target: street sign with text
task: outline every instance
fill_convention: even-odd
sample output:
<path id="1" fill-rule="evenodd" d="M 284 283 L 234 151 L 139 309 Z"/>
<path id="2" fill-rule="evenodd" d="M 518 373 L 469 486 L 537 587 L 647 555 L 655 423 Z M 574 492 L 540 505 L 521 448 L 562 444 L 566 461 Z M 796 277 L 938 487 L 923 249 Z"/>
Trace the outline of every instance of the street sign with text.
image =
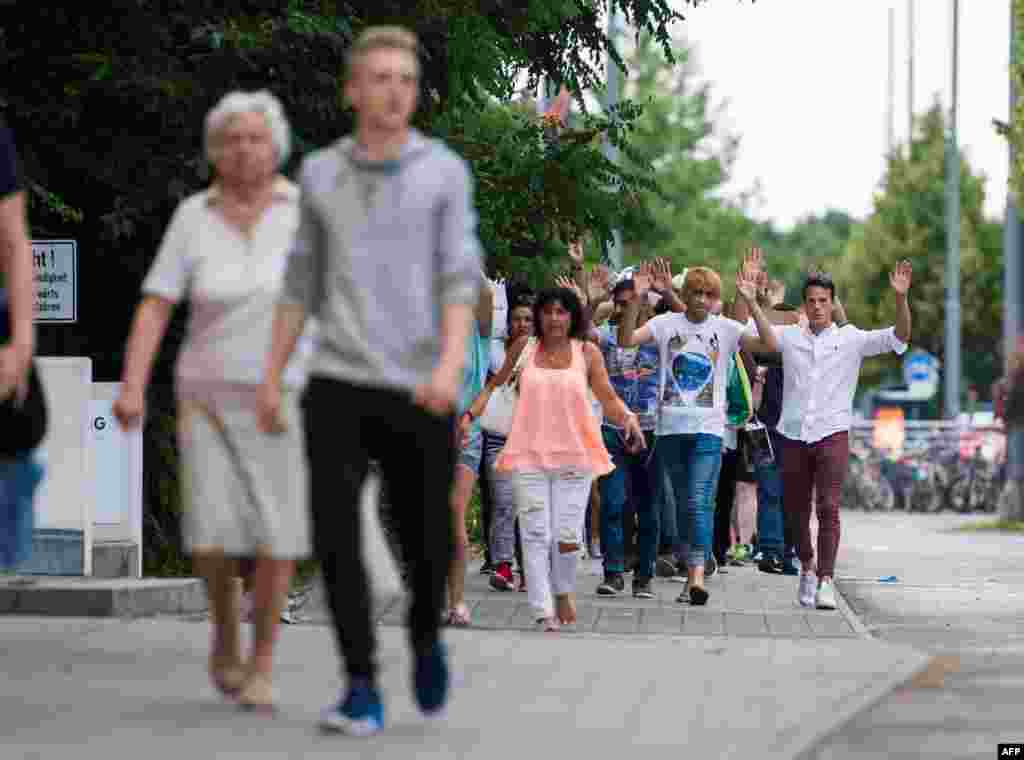
<path id="1" fill-rule="evenodd" d="M 78 261 L 77 240 L 33 240 L 32 246 L 35 299 L 34 315 L 36 323 L 76 323 L 78 315 Z"/>

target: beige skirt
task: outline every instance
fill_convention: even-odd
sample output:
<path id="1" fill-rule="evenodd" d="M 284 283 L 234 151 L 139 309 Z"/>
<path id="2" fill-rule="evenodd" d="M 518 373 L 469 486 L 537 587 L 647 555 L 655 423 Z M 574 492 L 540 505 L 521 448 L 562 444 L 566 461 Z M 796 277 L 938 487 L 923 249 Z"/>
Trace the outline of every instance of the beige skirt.
<path id="1" fill-rule="evenodd" d="M 280 435 L 265 435 L 256 424 L 255 387 L 234 387 L 190 393 L 179 398 L 178 433 L 184 508 L 182 524 L 186 548 L 192 553 L 223 553 L 228 556 L 297 559 L 311 556 L 311 545 L 307 500 L 308 478 L 301 414 L 296 393 L 285 392 L 281 408 L 288 429 Z"/>

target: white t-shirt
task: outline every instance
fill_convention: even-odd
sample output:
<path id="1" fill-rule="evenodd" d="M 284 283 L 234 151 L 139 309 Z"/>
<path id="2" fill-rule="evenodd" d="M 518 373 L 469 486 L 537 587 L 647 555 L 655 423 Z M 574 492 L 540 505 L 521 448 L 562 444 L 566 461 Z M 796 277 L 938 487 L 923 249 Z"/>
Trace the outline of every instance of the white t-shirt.
<path id="1" fill-rule="evenodd" d="M 659 347 L 661 358 L 657 435 L 692 434 L 703 433 L 723 437 L 726 418 L 726 388 L 729 357 L 738 350 L 740 337 L 747 329 L 742 323 L 711 314 L 702 323 L 693 323 L 684 314 L 670 313 L 653 318 L 647 324 Z"/>

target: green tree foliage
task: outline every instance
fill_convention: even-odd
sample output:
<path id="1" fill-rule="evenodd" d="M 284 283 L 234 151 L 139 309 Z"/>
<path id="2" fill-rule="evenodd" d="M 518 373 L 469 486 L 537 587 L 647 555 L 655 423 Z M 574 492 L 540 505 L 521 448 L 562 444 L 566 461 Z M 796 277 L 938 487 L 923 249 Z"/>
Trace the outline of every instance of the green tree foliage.
<path id="1" fill-rule="evenodd" d="M 495 270 L 525 269 L 538 279 L 556 265 L 561 241 L 586 229 L 605 239 L 613 225 L 629 226 L 642 217 L 639 204 L 626 202 L 647 185 L 642 171 L 612 168 L 597 151 L 602 133 L 623 145 L 638 110 L 626 103 L 614 124 L 599 116 L 585 118 L 556 143 L 544 143 L 537 119 L 509 103 L 524 74 L 533 85 L 541 75 L 578 93 L 599 83 L 608 46 L 602 20 L 609 7 L 617 7 L 633 27 L 650 35 L 668 51 L 669 29 L 694 0 L 523 0 L 130 0 L 69 4 L 46 0 L 6 2 L 0 33 L 0 107 L 14 131 L 30 193 L 30 219 L 35 237 L 73 238 L 79 242 L 79 323 L 39 328 L 40 353 L 91 356 L 96 380 L 117 380 L 138 291 L 175 204 L 209 180 L 202 156 L 202 117 L 227 90 L 267 88 L 281 98 L 292 123 L 295 152 L 289 173 L 303 154 L 351 130 L 352 120 L 339 95 L 345 53 L 355 34 L 370 24 L 399 23 L 417 30 L 424 50 L 419 127 L 448 138 L 470 159 L 479 182 L 480 228 Z M 176 554 L 178 489 L 169 477 L 174 459 L 171 371 L 186 315 L 178 310 L 155 369 L 146 436 L 147 564 L 154 558 L 165 569 Z"/>
<path id="2" fill-rule="evenodd" d="M 806 273 L 812 270 L 834 272 L 841 262 L 851 236 L 859 223 L 843 211 L 830 209 L 821 214 L 811 214 L 800 219 L 788 230 L 778 231 L 765 224 L 760 225 L 755 235 L 767 252 L 772 278 L 781 280 L 786 286 L 786 301 L 793 304 L 800 302 L 802 283 Z"/>
<path id="3" fill-rule="evenodd" d="M 942 358 L 944 353 L 944 268 L 946 245 L 944 178 L 944 118 L 937 104 L 919 119 L 909 149 L 889 156 L 887 171 L 870 217 L 854 232 L 837 273 L 840 291 L 852 321 L 867 328 L 893 323 L 894 305 L 887 274 L 899 260 L 906 258 L 914 264 L 914 281 L 910 296 L 914 323 L 914 345 Z M 984 176 L 974 173 L 966 160 L 961 160 L 961 313 L 966 381 L 987 390 L 994 377 L 1001 349 L 1002 258 L 1000 225 L 984 217 Z M 887 364 L 865 366 L 865 386 L 884 372 L 893 375 L 899 360 L 889 359 Z"/>
<path id="4" fill-rule="evenodd" d="M 626 253 L 631 261 L 663 256 L 673 261 L 675 269 L 704 263 L 724 272 L 734 272 L 740 257 L 751 242 L 755 226 L 740 206 L 742 199 L 728 200 L 722 191 L 735 157 L 738 140 L 718 123 L 720 114 L 713 106 L 710 85 L 701 82 L 690 50 L 683 42 L 673 45 L 670 59 L 649 35 L 641 35 L 629 60 L 630 76 L 626 91 L 643 109 L 628 143 L 628 158 L 636 167 L 651 166 L 656 187 L 643 192 L 642 201 L 650 218 L 625 234 Z"/>
<path id="5" fill-rule="evenodd" d="M 682 18 L 669 0 L 531 0 L 519 4 L 482 0 L 216 0 L 120 0 L 72 5 L 43 0 L 13 3 L 0 28 L 0 104 L 15 131 L 32 194 L 32 223 L 37 237 L 72 237 L 80 242 L 82 292 L 80 325 L 42 330 L 42 350 L 93 356 L 98 378 L 116 378 L 137 290 L 175 203 L 208 180 L 201 154 L 202 116 L 223 93 L 233 88 L 269 88 L 282 99 L 295 129 L 296 158 L 350 130 L 352 117 L 341 102 L 339 84 L 346 49 L 356 32 L 370 24 L 403 23 L 417 30 L 424 46 L 423 95 L 418 125 L 463 145 L 496 188 L 514 191 L 528 173 L 533 191 L 513 204 L 516 218 L 507 218 L 509 204 L 488 198 L 481 202 L 481 226 L 498 265 L 507 266 L 510 252 L 551 251 L 568 230 L 587 227 L 604 238 L 613 223 L 627 224 L 620 207 L 597 192 L 598 187 L 638 186 L 600 160 L 592 140 L 574 139 L 550 148 L 528 144 L 537 134 L 537 125 L 512 117 L 500 104 L 509 100 L 517 78 L 546 76 L 578 93 L 598 83 L 608 45 L 601 13 L 614 4 L 634 27 L 667 44 L 669 26 Z M 173 352 L 164 352 L 156 376 L 167 378 Z M 624 140 L 630 116 L 628 112 L 611 137 Z M 472 150 L 468 140 L 482 137 L 494 150 Z M 592 122 L 584 127 L 595 133 L 605 127 Z M 56 47 L 41 40 L 61 40 Z"/>

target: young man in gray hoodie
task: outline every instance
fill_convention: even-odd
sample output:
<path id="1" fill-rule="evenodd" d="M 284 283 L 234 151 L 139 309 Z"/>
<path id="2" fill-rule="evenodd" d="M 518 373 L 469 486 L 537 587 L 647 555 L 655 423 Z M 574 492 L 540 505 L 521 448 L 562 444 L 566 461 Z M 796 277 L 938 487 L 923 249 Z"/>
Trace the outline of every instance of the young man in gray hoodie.
<path id="1" fill-rule="evenodd" d="M 323 710 L 322 727 L 359 735 L 374 734 L 383 727 L 383 707 L 376 683 L 375 642 L 371 592 L 360 540 L 360 495 L 370 459 L 379 461 L 396 514 L 413 597 L 409 621 L 414 660 L 414 690 L 419 706 L 427 716 L 439 713 L 447 701 L 448 667 L 439 632 L 446 577 L 452 550 L 450 495 L 455 462 L 453 413 L 461 383 L 465 348 L 482 277 L 470 174 L 465 163 L 439 141 L 428 139 L 410 126 L 419 93 L 418 41 L 410 31 L 385 26 L 365 31 L 350 48 L 345 95 L 357 114 L 355 134 L 309 156 L 300 168 L 301 218 L 285 278 L 285 292 L 278 306 L 259 411 L 263 429 L 271 433 L 288 423 L 280 417 L 280 378 L 308 314 L 318 318 L 318 340 L 303 401 L 315 549 L 322 566 L 338 644 L 347 667 L 348 691 L 338 703 Z"/>

